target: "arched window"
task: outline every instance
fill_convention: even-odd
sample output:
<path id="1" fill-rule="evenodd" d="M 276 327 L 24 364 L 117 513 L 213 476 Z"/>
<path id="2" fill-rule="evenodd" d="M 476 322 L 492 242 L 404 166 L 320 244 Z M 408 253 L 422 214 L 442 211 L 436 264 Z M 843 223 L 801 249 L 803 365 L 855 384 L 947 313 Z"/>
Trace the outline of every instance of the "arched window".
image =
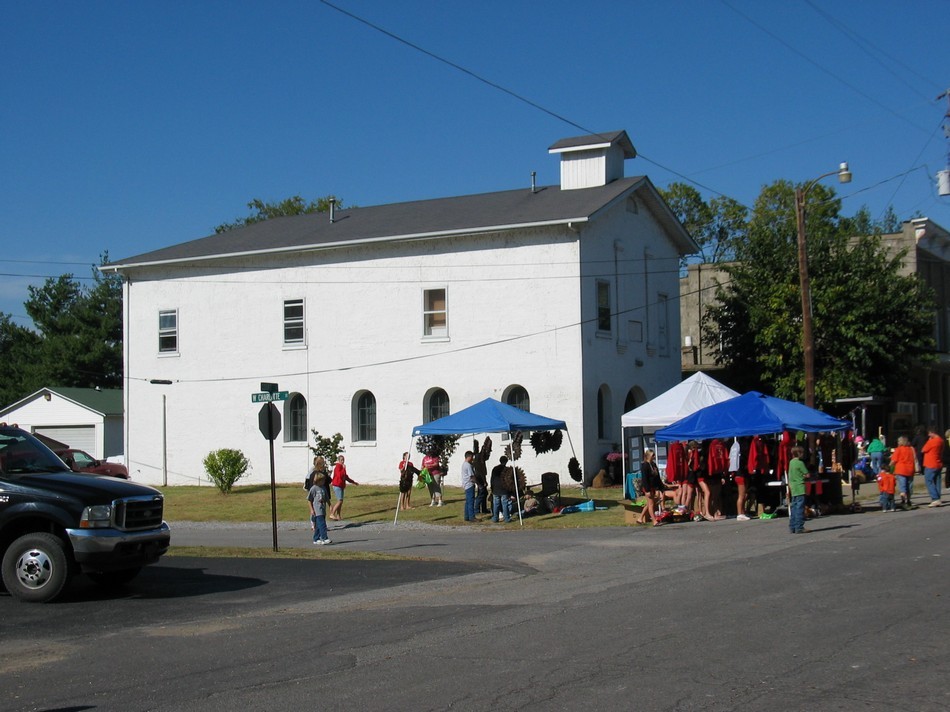
<path id="1" fill-rule="evenodd" d="M 294 393 L 287 402 L 285 413 L 285 420 L 286 424 L 285 439 L 286 442 L 307 442 L 307 403 L 305 398 L 299 393 Z"/>
<path id="2" fill-rule="evenodd" d="M 374 442 L 376 439 L 376 400 L 374 395 L 368 391 L 362 391 L 358 395 L 355 401 L 354 424 L 353 440 L 357 442 Z"/>
<path id="3" fill-rule="evenodd" d="M 530 399 L 527 390 L 521 386 L 517 385 L 509 388 L 505 398 L 505 403 L 530 413 Z"/>
<path id="4" fill-rule="evenodd" d="M 608 386 L 605 384 L 599 388 L 597 395 L 597 425 L 598 439 L 605 440 L 610 438 L 612 430 L 610 426 L 611 420 L 611 412 L 610 391 Z"/>
<path id="5" fill-rule="evenodd" d="M 450 414 L 450 401 L 447 393 L 444 389 L 436 388 L 429 392 L 426 399 L 424 418 L 424 422 L 428 423 L 446 416 Z"/>
<path id="6" fill-rule="evenodd" d="M 623 413 L 627 413 L 637 407 L 637 400 L 635 390 L 631 389 L 627 394 L 624 404 Z"/>

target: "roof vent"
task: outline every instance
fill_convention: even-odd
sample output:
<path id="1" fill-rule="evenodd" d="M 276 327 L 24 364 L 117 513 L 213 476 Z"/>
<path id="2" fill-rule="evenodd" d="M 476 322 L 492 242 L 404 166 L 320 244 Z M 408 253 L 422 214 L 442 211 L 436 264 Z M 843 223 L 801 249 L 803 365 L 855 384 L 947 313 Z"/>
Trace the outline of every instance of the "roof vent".
<path id="1" fill-rule="evenodd" d="M 332 197 L 328 200 L 329 204 L 329 219 L 331 224 L 335 222 L 335 207 L 336 199 Z"/>
<path id="2" fill-rule="evenodd" d="M 602 186 L 624 177 L 624 160 L 636 157 L 636 151 L 625 131 L 604 133 L 563 139 L 558 141 L 549 148 L 549 153 L 561 154 L 561 190 L 567 190 Z"/>

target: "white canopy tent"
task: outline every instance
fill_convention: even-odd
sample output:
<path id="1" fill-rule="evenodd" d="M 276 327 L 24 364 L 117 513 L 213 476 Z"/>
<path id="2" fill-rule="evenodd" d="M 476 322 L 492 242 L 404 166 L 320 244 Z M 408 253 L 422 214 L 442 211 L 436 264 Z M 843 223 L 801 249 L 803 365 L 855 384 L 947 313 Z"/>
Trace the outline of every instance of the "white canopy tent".
<path id="1" fill-rule="evenodd" d="M 651 427 L 655 428 L 666 427 L 703 408 L 741 395 L 702 372 L 698 372 L 648 402 L 622 415 L 621 420 L 621 427 Z"/>
<path id="2" fill-rule="evenodd" d="M 741 395 L 702 372 L 698 372 L 646 403 L 622 415 L 621 420 L 621 444 L 623 463 L 627 463 L 627 441 L 625 429 L 636 427 L 655 429 L 668 426 L 708 406 L 735 398 Z M 624 485 L 626 494 L 626 470 L 625 466 Z"/>

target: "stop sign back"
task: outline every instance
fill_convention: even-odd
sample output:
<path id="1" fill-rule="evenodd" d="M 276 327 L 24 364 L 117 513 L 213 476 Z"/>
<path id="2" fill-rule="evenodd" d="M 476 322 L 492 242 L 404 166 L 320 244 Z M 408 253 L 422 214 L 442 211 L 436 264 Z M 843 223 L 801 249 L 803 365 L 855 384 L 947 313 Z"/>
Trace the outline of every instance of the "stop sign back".
<path id="1" fill-rule="evenodd" d="M 277 437 L 281 430 L 281 422 L 280 413 L 273 403 L 265 403 L 261 408 L 259 412 L 259 427 L 260 431 L 265 438 L 270 441 L 274 441 Z"/>

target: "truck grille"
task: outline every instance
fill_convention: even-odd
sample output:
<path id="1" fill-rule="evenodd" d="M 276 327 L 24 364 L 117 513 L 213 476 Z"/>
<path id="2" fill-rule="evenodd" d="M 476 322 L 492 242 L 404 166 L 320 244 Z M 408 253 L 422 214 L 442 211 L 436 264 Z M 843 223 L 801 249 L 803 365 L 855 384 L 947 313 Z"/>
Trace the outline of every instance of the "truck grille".
<path id="1" fill-rule="evenodd" d="M 163 495 L 150 495 L 148 496 L 125 498 L 113 501 L 113 506 L 115 525 L 117 529 L 128 531 L 142 530 L 158 528 L 163 520 Z"/>

